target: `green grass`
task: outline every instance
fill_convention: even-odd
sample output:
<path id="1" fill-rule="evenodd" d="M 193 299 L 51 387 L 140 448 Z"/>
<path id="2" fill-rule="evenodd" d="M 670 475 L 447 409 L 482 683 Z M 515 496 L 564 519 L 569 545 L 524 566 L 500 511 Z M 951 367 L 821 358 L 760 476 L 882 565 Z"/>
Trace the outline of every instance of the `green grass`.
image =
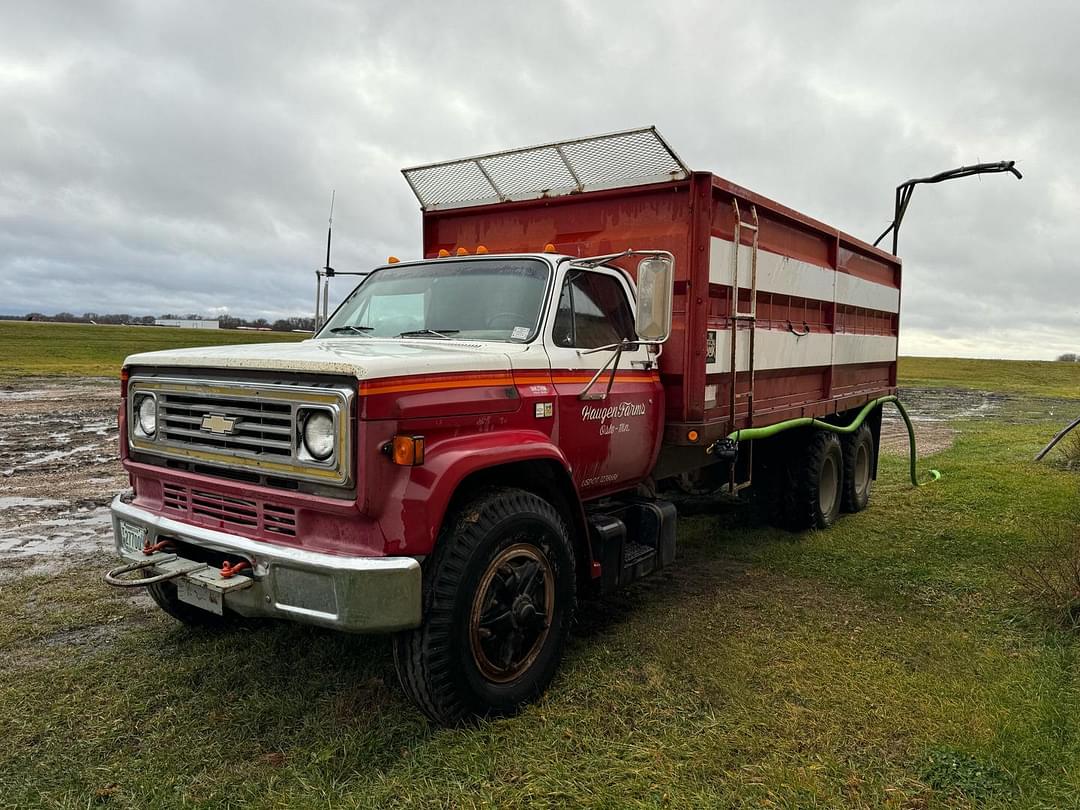
<path id="1" fill-rule="evenodd" d="M 205 330 L 151 327 L 135 327 L 12 321 L 0 321 L 0 379 L 30 376 L 118 376 L 124 357 L 137 352 L 188 347 L 296 340 L 304 338 L 302 334 L 224 330 Z"/>
<path id="2" fill-rule="evenodd" d="M 604 602 L 586 602 L 560 674 L 544 699 L 518 717 L 451 731 L 428 726 L 397 689 L 388 638 L 342 636 L 287 624 L 215 634 L 184 629 L 150 606 L 100 584 L 101 558 L 62 577 L 27 576 L 0 589 L 0 805 L 133 807 L 179 805 L 282 807 L 474 806 L 721 807 L 1067 808 L 1080 806 L 1080 665 L 1077 642 L 1042 625 L 1028 614 L 1007 573 L 1009 566 L 1043 552 L 1048 526 L 1075 525 L 1076 477 L 1028 460 L 1043 440 L 1047 424 L 1001 425 L 988 421 L 965 423 L 956 446 L 932 459 L 945 478 L 918 490 L 907 486 L 905 460 L 885 456 L 870 510 L 841 520 L 831 531 L 798 536 L 762 526 L 744 509 L 682 517 L 677 566 Z"/>
<path id="3" fill-rule="evenodd" d="M 1076 474 L 1029 460 L 1055 428 L 1051 422 L 1008 423 L 985 419 L 960 424 L 957 444 L 931 459 L 943 480 L 916 490 L 907 485 L 906 460 L 885 456 L 869 511 L 844 518 L 829 532 L 794 535 L 764 526 L 747 510 L 724 508 L 681 518 L 677 566 L 602 602 L 585 602 L 561 672 L 546 696 L 519 716 L 458 730 L 436 729 L 425 723 L 397 688 L 387 637 L 348 637 L 283 623 L 216 634 L 185 629 L 148 603 L 102 585 L 99 575 L 112 559 L 89 559 L 61 575 L 32 574 L 0 583 L 0 806 L 140 808 L 177 805 L 277 807 L 485 806 L 695 807 L 1080 808 L 1080 642 L 1039 622 L 1008 574 L 1011 567 L 1044 554 L 1061 530 L 1077 531 Z M 125 353 L 151 347 L 145 340 L 260 339 L 276 336 L 0 323 L 0 351 L 10 365 L 2 373 L 114 373 Z M 900 383 L 1074 397 L 1079 369 L 1062 364 L 903 358 Z M 35 347 L 41 350 L 22 366 L 12 346 Z"/>
<path id="4" fill-rule="evenodd" d="M 1010 393 L 1020 393 L 1053 397 L 1080 398 L 1080 363 L 1071 363 L 1044 361 L 1020 361 L 955 358 L 900 357 L 898 370 L 899 382 L 902 386 L 957 387 Z"/>

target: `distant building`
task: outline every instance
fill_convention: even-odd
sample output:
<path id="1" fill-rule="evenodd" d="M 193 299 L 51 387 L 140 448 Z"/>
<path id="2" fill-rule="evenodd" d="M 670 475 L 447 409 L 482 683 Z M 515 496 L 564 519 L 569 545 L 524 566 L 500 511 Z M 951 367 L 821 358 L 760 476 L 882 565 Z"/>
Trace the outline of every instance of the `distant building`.
<path id="1" fill-rule="evenodd" d="M 208 329 L 220 329 L 220 322 L 216 320 L 191 319 L 156 319 L 154 323 L 158 326 L 185 328 Z"/>

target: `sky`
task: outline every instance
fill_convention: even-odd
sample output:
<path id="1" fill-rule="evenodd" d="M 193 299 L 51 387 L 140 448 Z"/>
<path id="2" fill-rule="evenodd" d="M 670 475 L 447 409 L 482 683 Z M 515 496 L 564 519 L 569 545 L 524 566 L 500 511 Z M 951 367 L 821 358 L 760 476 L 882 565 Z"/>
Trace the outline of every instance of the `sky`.
<path id="1" fill-rule="evenodd" d="M 249 318 L 312 314 L 315 268 L 322 265 L 330 191 L 335 188 L 334 267 L 363 270 L 393 255 L 406 259 L 420 255 L 420 208 L 398 171 L 402 167 L 519 146 L 654 124 L 691 168 L 715 173 L 871 242 L 891 220 L 894 187 L 903 180 L 982 161 L 1015 160 L 1025 179 L 994 175 L 917 188 L 901 231 L 900 253 L 904 261 L 900 350 L 908 354 L 1048 359 L 1080 348 L 1080 75 L 1072 67 L 1080 29 L 1080 6 L 1074 3 L 936 2 L 656 2 L 577 0 L 558 2 L 199 2 L 61 2 L 0 0 L 0 312 L 231 313 Z M 345 296 L 349 285 L 339 278 L 332 298 Z"/>

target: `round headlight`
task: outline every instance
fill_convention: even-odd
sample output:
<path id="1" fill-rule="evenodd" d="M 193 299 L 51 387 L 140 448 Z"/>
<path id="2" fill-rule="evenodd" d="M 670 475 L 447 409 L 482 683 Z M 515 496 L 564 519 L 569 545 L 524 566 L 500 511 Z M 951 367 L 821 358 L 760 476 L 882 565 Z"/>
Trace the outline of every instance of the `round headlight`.
<path id="1" fill-rule="evenodd" d="M 156 403 L 154 397 L 150 396 L 143 396 L 137 404 L 138 423 L 141 430 L 146 436 L 152 436 L 156 433 L 157 425 L 157 418 Z"/>
<path id="2" fill-rule="evenodd" d="M 334 423 L 331 415 L 323 411 L 315 411 L 304 422 L 302 434 L 303 443 L 309 454 L 314 458 L 321 461 L 328 459 L 334 452 Z"/>

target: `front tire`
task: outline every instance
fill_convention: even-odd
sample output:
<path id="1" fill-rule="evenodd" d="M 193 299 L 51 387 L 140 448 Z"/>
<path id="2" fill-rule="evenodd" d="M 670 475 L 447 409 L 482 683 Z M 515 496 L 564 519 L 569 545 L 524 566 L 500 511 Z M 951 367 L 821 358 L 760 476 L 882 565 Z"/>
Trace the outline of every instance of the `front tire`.
<path id="1" fill-rule="evenodd" d="M 403 689 L 430 719 L 443 725 L 456 725 L 471 717 L 509 715 L 544 692 L 558 668 L 574 611 L 576 579 L 573 549 L 565 522 L 554 506 L 536 495 L 516 488 L 487 490 L 455 513 L 441 532 L 433 555 L 425 562 L 423 593 L 424 615 L 422 626 L 395 636 L 394 659 Z"/>

